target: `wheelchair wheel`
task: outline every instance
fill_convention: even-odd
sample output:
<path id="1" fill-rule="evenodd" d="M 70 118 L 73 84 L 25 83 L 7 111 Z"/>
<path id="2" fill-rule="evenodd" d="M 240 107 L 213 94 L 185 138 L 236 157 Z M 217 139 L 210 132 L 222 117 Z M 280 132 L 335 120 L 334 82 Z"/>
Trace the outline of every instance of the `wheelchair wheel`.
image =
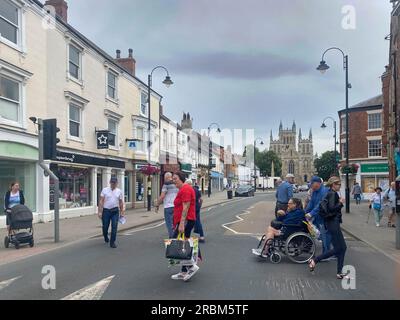
<path id="1" fill-rule="evenodd" d="M 281 255 L 278 253 L 275 252 L 271 254 L 270 257 L 270 261 L 275 264 L 276 264 L 280 263 L 281 259 Z"/>
<path id="2" fill-rule="evenodd" d="M 314 256 L 316 250 L 316 246 L 313 238 L 307 234 L 302 232 L 298 232 L 291 235 L 287 238 L 285 248 L 285 253 L 292 262 L 299 263 L 305 263 Z"/>

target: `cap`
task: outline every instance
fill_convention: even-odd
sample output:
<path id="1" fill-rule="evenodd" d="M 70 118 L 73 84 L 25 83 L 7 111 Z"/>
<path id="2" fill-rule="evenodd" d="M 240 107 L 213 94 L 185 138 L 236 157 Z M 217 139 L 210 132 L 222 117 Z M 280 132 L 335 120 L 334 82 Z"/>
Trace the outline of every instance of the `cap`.
<path id="1" fill-rule="evenodd" d="M 119 180 L 115 177 L 111 177 L 110 179 L 110 183 L 117 183 L 118 181 Z"/>
<path id="2" fill-rule="evenodd" d="M 287 173 L 286 178 L 294 178 L 294 175 L 292 174 L 288 174 Z"/>
<path id="3" fill-rule="evenodd" d="M 322 183 L 322 179 L 321 178 L 317 176 L 313 176 L 310 181 L 310 184 L 312 184 L 316 182 L 318 183 Z"/>

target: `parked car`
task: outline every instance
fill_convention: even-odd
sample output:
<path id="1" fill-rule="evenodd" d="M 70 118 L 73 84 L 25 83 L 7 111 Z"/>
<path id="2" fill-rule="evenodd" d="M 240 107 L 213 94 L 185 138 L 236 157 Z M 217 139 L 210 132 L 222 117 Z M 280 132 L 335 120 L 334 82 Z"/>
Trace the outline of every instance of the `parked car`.
<path id="1" fill-rule="evenodd" d="M 297 185 L 294 184 L 292 185 L 293 189 L 293 193 L 298 193 L 299 191 L 299 189 Z"/>
<path id="2" fill-rule="evenodd" d="M 309 189 L 308 185 L 302 185 L 299 187 L 299 191 L 302 192 L 307 192 Z"/>
<path id="3" fill-rule="evenodd" d="M 244 197 L 254 196 L 254 188 L 250 185 L 240 185 L 235 191 L 235 197 L 246 196 Z"/>

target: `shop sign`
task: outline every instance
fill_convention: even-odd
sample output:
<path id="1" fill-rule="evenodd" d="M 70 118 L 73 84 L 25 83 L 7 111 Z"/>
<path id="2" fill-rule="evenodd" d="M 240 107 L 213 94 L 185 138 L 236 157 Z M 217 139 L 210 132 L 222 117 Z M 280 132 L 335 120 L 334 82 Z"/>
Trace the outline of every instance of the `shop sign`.
<path id="1" fill-rule="evenodd" d="M 108 149 L 109 147 L 109 135 L 108 137 L 109 131 L 107 130 L 103 130 L 99 131 L 96 131 L 97 143 L 97 149 Z"/>
<path id="2" fill-rule="evenodd" d="M 86 164 L 96 166 L 108 167 L 117 168 L 121 168 L 125 169 L 125 162 L 116 160 L 101 158 L 87 156 L 76 154 L 69 153 L 65 152 L 57 152 L 56 160 L 58 161 L 65 162 L 73 164 Z"/>
<path id="3" fill-rule="evenodd" d="M 389 172 L 389 170 L 388 163 L 377 163 L 373 164 L 361 164 L 361 172 L 364 173 L 384 173 Z"/>

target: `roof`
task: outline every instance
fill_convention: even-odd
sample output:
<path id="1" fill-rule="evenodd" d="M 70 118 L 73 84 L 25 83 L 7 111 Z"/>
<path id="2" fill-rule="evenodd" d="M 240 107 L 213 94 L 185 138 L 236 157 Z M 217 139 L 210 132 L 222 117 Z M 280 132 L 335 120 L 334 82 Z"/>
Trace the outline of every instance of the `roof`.
<path id="1" fill-rule="evenodd" d="M 90 40 L 87 38 L 81 33 L 74 28 L 69 24 L 65 22 L 58 16 L 56 16 L 56 21 L 65 27 L 87 45 L 91 47 L 94 50 L 100 55 L 104 57 L 106 59 L 117 68 L 123 71 L 128 74 L 143 85 L 147 87 L 147 84 L 140 79 L 130 73 L 130 71 L 122 66 L 115 62 L 115 59 L 103 50 Z M 44 5 L 38 0 L 30 0 L 34 3 L 43 9 Z M 162 97 L 159 93 L 152 89 L 150 90 L 159 96 Z"/>
<path id="2" fill-rule="evenodd" d="M 383 104 L 383 94 L 376 96 L 367 100 L 363 101 L 359 103 L 349 107 L 350 111 L 357 111 L 361 109 L 371 109 L 382 108 Z M 343 109 L 338 111 L 339 114 L 343 112 L 347 109 Z"/>

